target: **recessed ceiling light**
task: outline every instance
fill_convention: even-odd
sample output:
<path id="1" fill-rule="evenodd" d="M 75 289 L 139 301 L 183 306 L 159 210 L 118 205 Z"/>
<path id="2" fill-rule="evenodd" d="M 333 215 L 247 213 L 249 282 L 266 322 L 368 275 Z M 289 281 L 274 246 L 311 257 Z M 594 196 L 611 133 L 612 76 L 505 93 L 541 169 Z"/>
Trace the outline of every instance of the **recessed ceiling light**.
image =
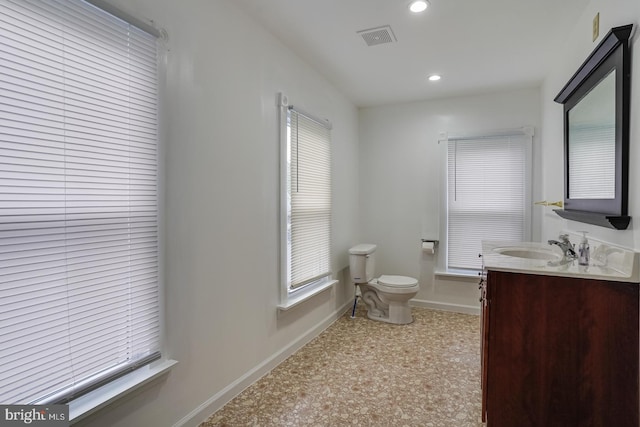
<path id="1" fill-rule="evenodd" d="M 428 78 L 429 81 L 437 81 L 441 79 L 441 76 L 436 74 L 432 74 L 434 75 L 430 75 Z"/>
<path id="2" fill-rule="evenodd" d="M 410 11 L 414 13 L 418 13 L 422 12 L 426 10 L 429 4 L 427 0 L 415 0 L 410 3 L 409 7 Z"/>

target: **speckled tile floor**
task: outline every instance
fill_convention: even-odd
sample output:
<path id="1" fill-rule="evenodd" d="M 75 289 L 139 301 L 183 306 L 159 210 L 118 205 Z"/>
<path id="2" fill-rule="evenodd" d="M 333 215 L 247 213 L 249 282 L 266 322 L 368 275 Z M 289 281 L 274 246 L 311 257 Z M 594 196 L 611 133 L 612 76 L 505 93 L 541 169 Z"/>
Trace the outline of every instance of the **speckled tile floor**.
<path id="1" fill-rule="evenodd" d="M 413 308 L 414 323 L 407 325 L 393 325 L 367 319 L 361 303 L 355 319 L 351 319 L 348 312 L 320 335 L 240 394 L 207 420 L 199 427 L 228 426 L 378 426 L 462 427 L 481 426 L 480 355 L 480 320 L 477 316 Z"/>

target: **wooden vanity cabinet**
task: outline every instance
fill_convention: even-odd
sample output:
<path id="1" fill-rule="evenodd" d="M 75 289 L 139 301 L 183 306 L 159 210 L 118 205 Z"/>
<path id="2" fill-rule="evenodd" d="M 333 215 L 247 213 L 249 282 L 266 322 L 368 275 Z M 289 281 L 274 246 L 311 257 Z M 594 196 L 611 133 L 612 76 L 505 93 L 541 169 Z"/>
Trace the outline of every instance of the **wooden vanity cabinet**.
<path id="1" fill-rule="evenodd" d="M 547 427 L 594 426 L 639 427 L 639 299 L 638 284 L 597 280 L 494 271 L 489 270 L 485 285 L 481 284 L 482 304 L 482 378 L 483 420 L 487 420 L 487 427 L 517 427 L 534 426 Z"/>

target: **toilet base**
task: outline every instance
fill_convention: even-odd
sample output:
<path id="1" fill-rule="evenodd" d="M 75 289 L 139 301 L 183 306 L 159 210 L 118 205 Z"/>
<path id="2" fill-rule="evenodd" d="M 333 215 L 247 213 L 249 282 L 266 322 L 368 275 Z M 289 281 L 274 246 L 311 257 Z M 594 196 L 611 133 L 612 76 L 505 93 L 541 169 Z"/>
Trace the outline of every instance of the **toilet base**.
<path id="1" fill-rule="evenodd" d="M 362 284 L 360 285 L 363 301 L 367 307 L 367 317 L 370 319 L 395 324 L 409 324 L 413 322 L 413 318 L 411 314 L 411 308 L 408 303 L 408 300 L 415 296 L 415 293 L 406 294 L 402 299 L 404 301 L 391 301 L 382 296 L 366 285 Z M 399 295 L 395 294 L 394 298 L 398 299 Z"/>
<path id="2" fill-rule="evenodd" d="M 373 311 L 369 308 L 366 316 L 370 319 L 395 324 L 409 324 L 413 322 L 413 318 L 411 314 L 411 307 L 407 305 L 408 306 L 397 307 L 396 311 L 390 307 L 387 314 L 382 313 Z"/>

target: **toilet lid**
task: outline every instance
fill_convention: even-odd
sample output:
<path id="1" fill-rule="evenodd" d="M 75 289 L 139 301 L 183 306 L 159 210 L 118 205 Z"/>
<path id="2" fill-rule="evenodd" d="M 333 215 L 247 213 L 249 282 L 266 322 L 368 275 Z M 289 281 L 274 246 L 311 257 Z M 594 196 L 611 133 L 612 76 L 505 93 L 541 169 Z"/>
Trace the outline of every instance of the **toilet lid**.
<path id="1" fill-rule="evenodd" d="M 400 288 L 412 287 L 417 284 L 417 280 L 413 278 L 404 276 L 388 275 L 383 275 L 377 280 L 380 284 L 391 287 Z"/>

